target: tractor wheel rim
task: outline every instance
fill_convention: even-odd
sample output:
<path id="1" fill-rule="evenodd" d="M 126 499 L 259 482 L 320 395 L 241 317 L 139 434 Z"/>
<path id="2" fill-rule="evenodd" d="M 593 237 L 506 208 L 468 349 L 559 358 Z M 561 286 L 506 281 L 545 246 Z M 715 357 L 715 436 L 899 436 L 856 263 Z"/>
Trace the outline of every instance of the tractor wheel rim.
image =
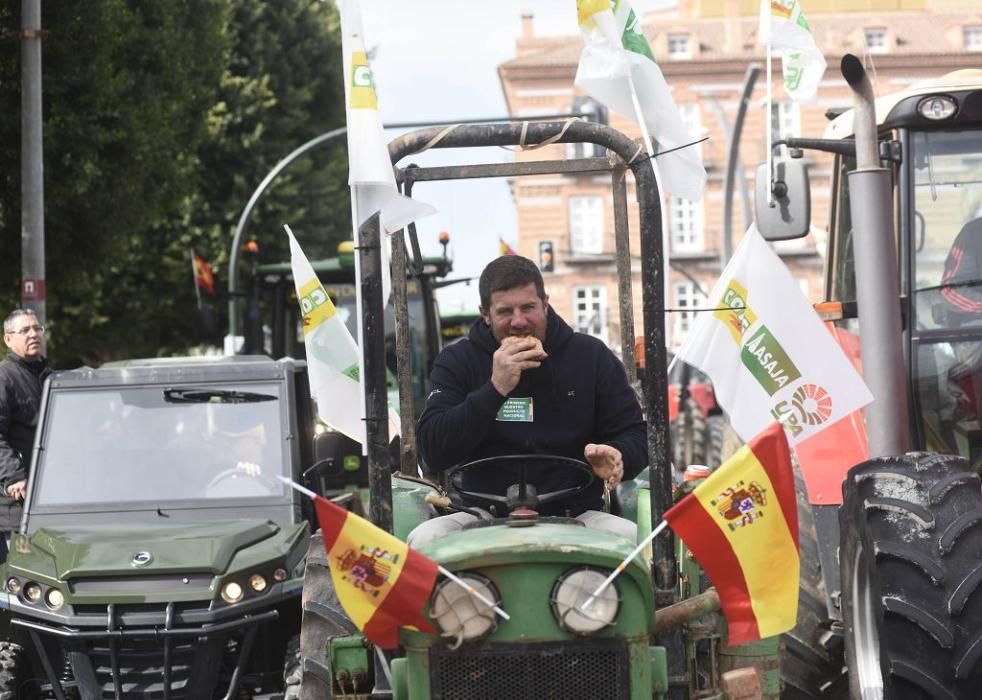
<path id="1" fill-rule="evenodd" d="M 852 670 L 857 674 L 862 700 L 883 700 L 883 679 L 881 670 L 877 620 L 877 609 L 874 592 L 869 575 L 868 567 L 864 565 L 862 546 L 857 549 L 853 563 L 852 592 L 854 626 L 853 638 L 857 668 Z"/>

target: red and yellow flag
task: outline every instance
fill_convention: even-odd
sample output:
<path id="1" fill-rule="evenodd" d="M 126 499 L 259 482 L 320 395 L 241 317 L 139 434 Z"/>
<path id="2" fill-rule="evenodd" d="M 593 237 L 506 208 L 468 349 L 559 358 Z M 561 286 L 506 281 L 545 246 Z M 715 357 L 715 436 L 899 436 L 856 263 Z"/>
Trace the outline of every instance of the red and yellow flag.
<path id="1" fill-rule="evenodd" d="M 782 633 L 795 626 L 797 612 L 799 575 L 798 525 L 794 479 L 788 443 L 781 424 L 775 422 L 743 447 L 664 515 L 675 533 L 683 539 L 716 587 L 729 628 L 729 643 L 735 645 Z"/>
<path id="2" fill-rule="evenodd" d="M 370 641 L 382 648 L 389 649 L 399 646 L 398 628 L 405 626 L 432 633 L 433 629 L 421 613 L 433 588 L 437 573 L 437 564 L 393 536 L 364 519 L 319 496 L 314 501 L 327 555 L 329 567 L 339 601 L 352 621 Z"/>
<path id="3" fill-rule="evenodd" d="M 191 254 L 195 284 L 206 291 L 210 294 L 214 295 L 214 281 L 213 274 L 207 262 L 192 249 Z"/>
<path id="4" fill-rule="evenodd" d="M 499 236 L 499 253 L 501 256 L 510 255 L 517 255 L 517 253 L 504 239 Z"/>

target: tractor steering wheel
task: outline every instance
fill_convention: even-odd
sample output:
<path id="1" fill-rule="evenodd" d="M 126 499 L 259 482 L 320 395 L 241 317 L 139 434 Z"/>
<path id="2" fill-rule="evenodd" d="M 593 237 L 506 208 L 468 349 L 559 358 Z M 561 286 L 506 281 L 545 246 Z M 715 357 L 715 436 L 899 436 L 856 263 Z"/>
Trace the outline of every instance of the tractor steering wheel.
<path id="1" fill-rule="evenodd" d="M 445 479 L 448 490 L 464 498 L 504 505 L 509 511 L 522 507 L 535 509 L 539 506 L 577 495 L 586 490 L 596 478 L 592 467 L 584 461 L 559 455 L 537 454 L 521 454 L 488 457 L 457 465 L 445 471 Z M 463 486 L 464 475 L 479 469 L 486 468 L 492 465 L 507 467 L 517 465 L 519 469 L 518 483 L 511 485 L 501 493 L 487 493 L 470 490 Z M 530 464 L 546 466 L 553 465 L 559 468 L 573 467 L 579 480 L 575 485 L 542 494 L 538 494 L 534 486 L 527 482 L 528 468 Z"/>

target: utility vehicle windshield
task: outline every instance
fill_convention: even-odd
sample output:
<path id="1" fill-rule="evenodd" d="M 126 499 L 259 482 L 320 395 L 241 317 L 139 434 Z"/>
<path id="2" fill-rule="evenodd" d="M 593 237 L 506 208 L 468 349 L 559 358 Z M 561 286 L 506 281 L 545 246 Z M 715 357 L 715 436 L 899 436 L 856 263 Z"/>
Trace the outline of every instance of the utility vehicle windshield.
<path id="1" fill-rule="evenodd" d="M 280 407 L 280 386 L 274 383 L 210 384 L 116 387 L 109 389 L 54 391 L 50 395 L 46 425 L 53 427 L 43 436 L 32 497 L 32 508 L 127 503 L 172 504 L 176 501 L 267 498 L 285 493 L 276 475 L 287 475 L 283 465 L 288 464 Z"/>

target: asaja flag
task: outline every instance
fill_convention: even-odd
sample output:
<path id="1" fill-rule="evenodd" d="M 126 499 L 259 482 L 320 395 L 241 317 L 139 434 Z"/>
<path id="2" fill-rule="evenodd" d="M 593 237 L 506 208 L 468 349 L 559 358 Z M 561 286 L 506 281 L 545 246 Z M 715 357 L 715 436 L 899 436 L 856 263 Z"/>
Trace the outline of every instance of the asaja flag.
<path id="1" fill-rule="evenodd" d="M 789 271 L 752 224 L 709 296 L 708 311 L 698 315 L 677 358 L 701 369 L 712 378 L 715 396 L 741 438 L 747 441 L 776 419 L 782 422 L 792 445 L 815 434 L 870 402 L 873 398 L 863 380 L 824 326 Z"/>
<path id="2" fill-rule="evenodd" d="M 827 65 L 823 55 L 816 43 L 798 0 L 761 0 L 758 39 L 760 43 L 781 51 L 783 78 L 786 92 L 795 100 L 806 100 L 814 97 Z"/>
<path id="3" fill-rule="evenodd" d="M 311 394 L 315 400 L 320 418 L 330 426 L 359 442 L 364 442 L 364 423 L 360 416 L 361 390 L 359 379 L 359 354 L 358 347 L 298 243 L 289 228 L 285 226 L 290 243 L 291 263 L 297 297 L 300 304 Z"/>
<path id="4" fill-rule="evenodd" d="M 796 625 L 799 579 L 798 526 L 793 472 L 788 444 L 780 425 L 774 423 L 744 446 L 685 497 L 665 513 L 665 518 L 674 532 L 682 538 L 717 589 L 729 630 L 728 643 L 735 645 L 783 633 Z"/>
<path id="5" fill-rule="evenodd" d="M 695 141 L 687 131 L 669 88 L 657 64 L 633 10 L 627 0 L 577 0 L 578 20 L 585 44 L 577 70 L 575 84 L 611 109 L 635 121 L 643 120 L 652 138 L 657 162 L 667 190 L 673 195 L 695 201 L 701 199 L 707 175 L 695 146 L 680 148 Z M 641 115 L 637 114 L 632 93 L 636 93 Z"/>
<path id="6" fill-rule="evenodd" d="M 208 293 L 214 295 L 214 279 L 212 271 L 206 261 L 191 248 L 191 257 L 194 280 L 197 287 L 204 290 Z"/>
<path id="7" fill-rule="evenodd" d="M 417 219 L 436 213 L 436 209 L 428 204 L 403 196 L 398 192 L 378 110 L 378 101 L 374 82 L 365 47 L 360 8 L 358 0 L 344 0 L 339 3 L 341 14 L 344 81 L 347 115 L 347 134 L 349 165 L 349 183 L 357 216 L 356 222 L 358 226 L 379 212 L 382 239 L 383 300 L 387 302 L 391 286 L 389 267 L 388 236 L 398 231 Z"/>
<path id="8" fill-rule="evenodd" d="M 351 620 L 372 643 L 389 650 L 398 646 L 398 629 L 404 626 L 431 633 L 433 629 L 422 613 L 434 585 L 438 569 L 436 563 L 366 520 L 317 495 L 315 505 L 335 591 L 339 601 Z"/>

